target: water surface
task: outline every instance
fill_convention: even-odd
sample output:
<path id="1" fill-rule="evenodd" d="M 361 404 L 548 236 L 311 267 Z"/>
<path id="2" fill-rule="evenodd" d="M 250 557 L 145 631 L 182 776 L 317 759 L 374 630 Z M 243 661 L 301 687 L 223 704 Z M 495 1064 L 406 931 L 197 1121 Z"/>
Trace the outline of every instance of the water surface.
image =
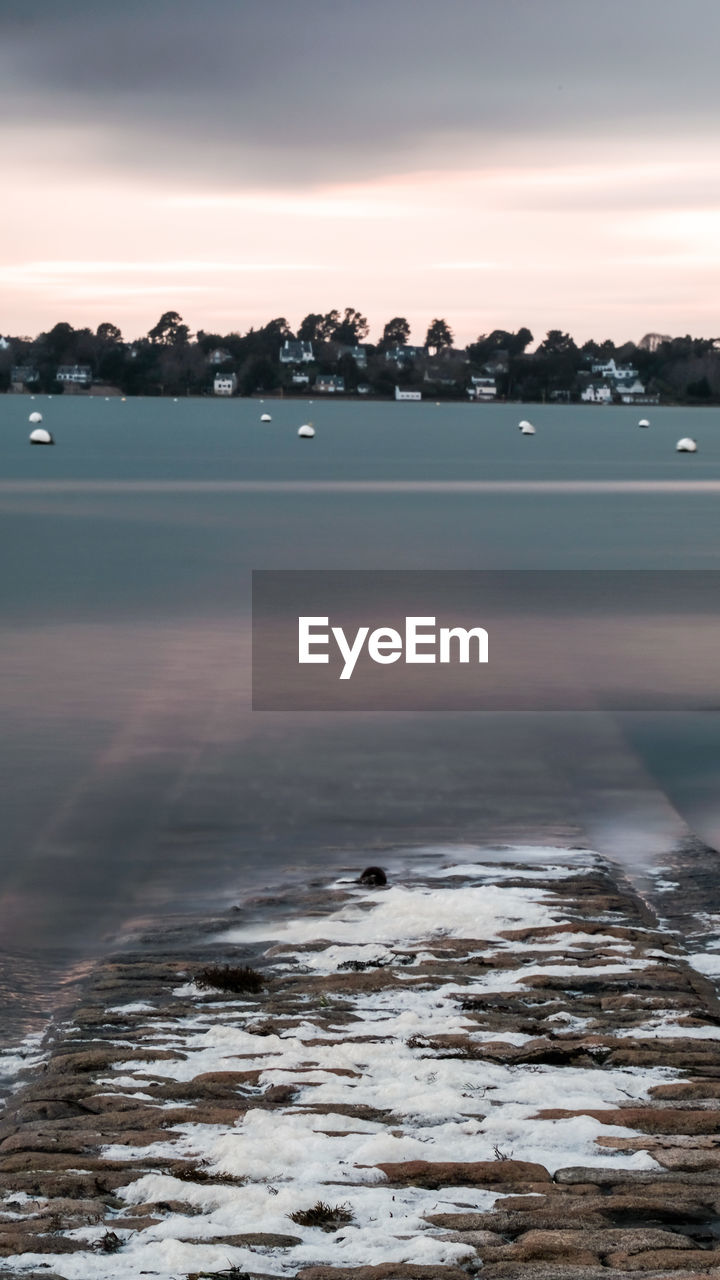
<path id="1" fill-rule="evenodd" d="M 249 579 L 252 568 L 720 568 L 720 410 L 652 409 L 650 430 L 637 429 L 638 409 L 279 401 L 129 400 L 0 396 L 0 665 L 2 836 L 0 843 L 0 922 L 8 1029 L 48 999 L 49 981 L 153 919 L 209 910 L 305 869 L 376 861 L 384 847 L 504 838 L 573 843 L 589 838 L 613 851 L 663 848 L 679 839 L 687 823 L 711 840 L 720 839 L 717 716 L 287 715 L 249 711 Z M 57 447 L 29 447 L 27 414 L 40 408 Z M 676 455 L 675 441 L 688 433 L 699 441 L 698 455 Z M 311 418 L 318 432 L 311 443 L 297 440 L 297 425 Z M 537 436 L 521 437 L 519 418 L 532 418 Z"/>

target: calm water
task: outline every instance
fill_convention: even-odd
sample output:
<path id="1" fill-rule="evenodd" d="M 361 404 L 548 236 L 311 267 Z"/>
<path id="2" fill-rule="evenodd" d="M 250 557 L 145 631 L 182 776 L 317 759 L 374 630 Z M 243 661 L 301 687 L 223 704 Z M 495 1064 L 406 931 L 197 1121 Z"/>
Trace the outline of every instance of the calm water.
<path id="1" fill-rule="evenodd" d="M 720 411 L 412 404 L 129 400 L 1 396 L 0 401 L 1 777 L 0 922 L 8 1029 L 46 998 L 49 982 L 92 953 L 159 916 L 199 911 L 311 866 L 362 864 L 373 850 L 440 839 L 589 838 L 613 851 L 667 848 L 688 825 L 713 842 L 720 839 L 720 729 L 716 716 L 287 716 L 249 712 L 249 572 L 254 568 L 720 568 L 720 494 L 686 482 L 720 481 Z M 29 448 L 27 416 L 39 408 L 58 443 L 54 449 Z M 699 441 L 697 456 L 675 455 L 675 441 L 688 433 Z M 296 427 L 310 418 L 318 431 L 313 442 L 298 441 Z M 526 415 L 537 425 L 535 438 L 521 437 L 516 422 Z M 477 490 L 453 488 L 452 481 L 479 481 Z M 602 482 L 589 494 L 569 482 Z M 649 490 L 623 488 L 629 482 L 653 482 Z M 274 415 L 271 425 L 259 425 L 263 408 Z M 526 481 L 522 493 L 502 486 Z M 647 413 L 650 431 L 635 425 Z"/>

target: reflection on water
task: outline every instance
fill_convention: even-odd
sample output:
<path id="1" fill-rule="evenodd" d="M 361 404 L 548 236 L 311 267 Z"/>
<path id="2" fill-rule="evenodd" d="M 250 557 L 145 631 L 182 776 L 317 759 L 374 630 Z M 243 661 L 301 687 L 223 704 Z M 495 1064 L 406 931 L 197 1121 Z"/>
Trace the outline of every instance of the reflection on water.
<path id="1" fill-rule="evenodd" d="M 709 411 L 692 426 L 702 450 L 679 470 L 673 441 L 688 432 L 687 411 L 654 413 L 651 433 L 634 429 L 635 412 L 532 408 L 538 431 L 530 453 L 515 428 L 521 406 L 423 406 L 419 416 L 388 405 L 317 405 L 315 452 L 297 450 L 292 404 L 277 405 L 271 430 L 259 434 L 257 404 L 54 401 L 46 416 L 59 445 L 53 451 L 26 448 L 26 401 L 0 396 L 0 581 L 3 611 L 0 632 L 2 839 L 0 843 L 0 999 L 7 1035 L 43 1013 L 93 954 L 155 917 L 210 911 L 302 869 L 371 861 L 381 849 L 437 842 L 507 840 L 597 844 L 620 857 L 636 842 L 663 851 L 697 821 L 704 831 L 720 833 L 716 786 L 720 730 L 717 716 L 627 720 L 608 716 L 251 714 L 246 630 L 252 568 L 718 568 L 717 511 L 720 440 Z"/>

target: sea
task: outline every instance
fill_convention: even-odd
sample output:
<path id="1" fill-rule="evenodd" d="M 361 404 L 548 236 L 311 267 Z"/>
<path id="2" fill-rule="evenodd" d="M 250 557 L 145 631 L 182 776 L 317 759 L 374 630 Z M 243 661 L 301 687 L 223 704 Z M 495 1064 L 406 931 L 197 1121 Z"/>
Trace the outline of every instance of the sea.
<path id="1" fill-rule="evenodd" d="M 720 716 L 718 712 L 330 712 L 252 712 L 250 692 L 250 574 L 260 569 L 720 569 L 720 408 L 708 409 L 283 399 L 189 399 L 0 395 L 0 1021 L 5 1048 L 37 1028 L 72 995 L 94 958 L 162 929 L 238 905 L 277 886 L 402 856 L 403 849 L 491 843 L 589 844 L 633 867 L 662 859 L 685 841 L 720 842 Z M 56 447 L 30 447 L 28 416 L 40 411 Z M 697 454 L 677 454 L 676 440 L 689 434 L 698 442 Z M 315 439 L 298 439 L 297 428 L 311 420 Z M 533 421 L 535 436 L 520 435 L 522 418 Z"/>

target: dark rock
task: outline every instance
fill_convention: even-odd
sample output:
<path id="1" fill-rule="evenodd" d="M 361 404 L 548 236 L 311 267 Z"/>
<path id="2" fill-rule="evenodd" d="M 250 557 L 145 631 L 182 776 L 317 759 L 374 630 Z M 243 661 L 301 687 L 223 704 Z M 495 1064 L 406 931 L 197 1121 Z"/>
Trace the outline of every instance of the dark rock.
<path id="1" fill-rule="evenodd" d="M 720 1251 L 708 1251 L 696 1250 L 690 1251 L 670 1249 L 658 1249 L 629 1255 L 621 1250 L 607 1255 L 606 1262 L 613 1267 L 632 1272 L 647 1272 L 660 1268 L 671 1272 L 698 1272 L 717 1275 L 717 1268 L 720 1263 Z"/>
<path id="2" fill-rule="evenodd" d="M 689 1110 L 647 1106 L 609 1109 L 566 1110 L 555 1108 L 538 1112 L 531 1120 L 559 1120 L 590 1116 L 607 1125 L 641 1130 L 646 1133 L 671 1134 L 710 1134 L 720 1132 L 720 1110 Z"/>
<path id="3" fill-rule="evenodd" d="M 387 877 L 385 872 L 381 867 L 375 866 L 370 866 L 365 869 L 359 878 L 358 883 L 368 886 L 383 886 L 387 884 Z"/>
<path id="4" fill-rule="evenodd" d="M 384 1263 L 376 1265 L 355 1267 L 311 1266 L 296 1273 L 295 1280 L 467 1280 L 468 1271 L 451 1265 L 436 1265 L 429 1266 L 401 1263 Z"/>
<path id="5" fill-rule="evenodd" d="M 538 1164 L 508 1159 L 504 1160 L 469 1162 L 429 1162 L 420 1160 L 392 1163 L 382 1163 L 377 1166 L 386 1176 L 390 1182 L 396 1185 L 408 1185 L 432 1188 L 451 1185 L 468 1185 L 487 1186 L 520 1182 L 542 1183 L 551 1181 L 550 1175 L 544 1167 Z"/>
<path id="6" fill-rule="evenodd" d="M 303 1244 L 301 1237 L 275 1233 L 249 1232 L 233 1235 L 210 1237 L 202 1237 L 202 1244 L 213 1244 L 231 1247 L 258 1247 L 287 1249 Z M 190 1242 L 197 1243 L 197 1237 L 192 1237 Z"/>

